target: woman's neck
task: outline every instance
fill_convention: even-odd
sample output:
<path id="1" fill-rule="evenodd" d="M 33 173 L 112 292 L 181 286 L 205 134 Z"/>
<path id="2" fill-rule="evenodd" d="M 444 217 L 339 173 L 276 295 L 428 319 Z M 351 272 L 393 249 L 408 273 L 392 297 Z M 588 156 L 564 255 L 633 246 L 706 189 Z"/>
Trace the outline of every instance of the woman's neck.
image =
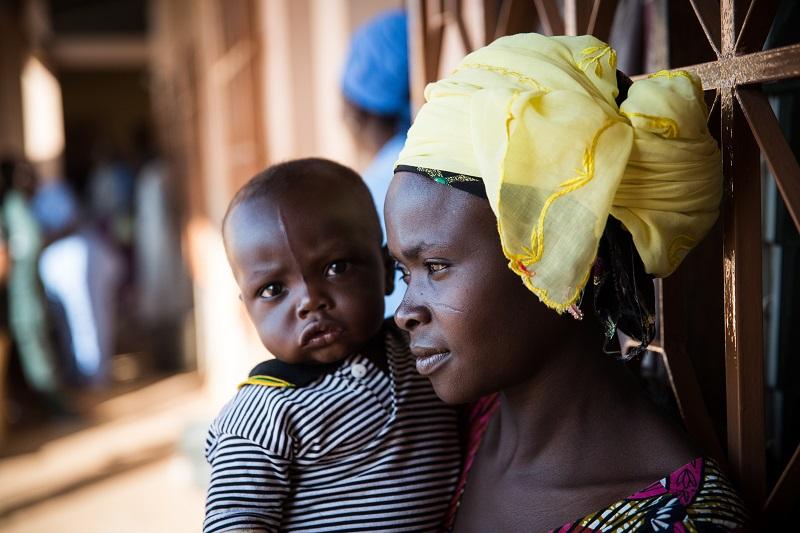
<path id="1" fill-rule="evenodd" d="M 597 350 L 589 351 L 585 346 L 596 346 L 596 338 L 588 342 L 578 334 L 549 359 L 550 363 L 528 381 L 503 391 L 498 421 L 497 450 L 509 467 L 524 468 L 534 472 L 541 483 L 565 488 L 577 482 L 582 485 L 593 484 L 625 483 L 635 478 L 663 474 L 666 465 L 677 467 L 684 463 L 675 464 L 676 456 L 689 461 L 692 454 L 683 447 L 674 445 L 683 439 L 643 395 L 635 378 L 623 365 Z M 637 462 L 637 456 L 648 450 L 654 451 L 653 437 L 667 443 L 662 451 L 664 461 L 655 460 L 643 470 L 642 464 Z"/>

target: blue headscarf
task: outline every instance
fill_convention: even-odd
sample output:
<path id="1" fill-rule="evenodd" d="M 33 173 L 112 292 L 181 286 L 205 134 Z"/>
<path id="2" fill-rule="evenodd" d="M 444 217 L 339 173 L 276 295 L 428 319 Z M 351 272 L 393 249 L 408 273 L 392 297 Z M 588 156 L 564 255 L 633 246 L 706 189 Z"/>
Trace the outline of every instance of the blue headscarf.
<path id="1" fill-rule="evenodd" d="M 360 27 L 353 36 L 342 79 L 342 90 L 345 98 L 355 105 L 371 113 L 388 116 L 396 116 L 407 126 L 410 120 L 407 23 L 407 16 L 403 10 L 392 10 L 379 15 Z"/>

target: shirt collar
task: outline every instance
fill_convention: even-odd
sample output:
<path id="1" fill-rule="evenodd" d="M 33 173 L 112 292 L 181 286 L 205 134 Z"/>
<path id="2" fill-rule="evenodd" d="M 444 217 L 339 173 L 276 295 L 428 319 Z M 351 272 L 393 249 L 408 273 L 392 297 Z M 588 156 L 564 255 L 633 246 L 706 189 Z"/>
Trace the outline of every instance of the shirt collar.
<path id="1" fill-rule="evenodd" d="M 259 364 L 251 370 L 249 376 L 268 376 L 280 379 L 290 383 L 296 387 L 304 387 L 323 376 L 335 372 L 345 362 L 342 360 L 327 364 L 289 364 L 276 359 L 272 359 Z"/>

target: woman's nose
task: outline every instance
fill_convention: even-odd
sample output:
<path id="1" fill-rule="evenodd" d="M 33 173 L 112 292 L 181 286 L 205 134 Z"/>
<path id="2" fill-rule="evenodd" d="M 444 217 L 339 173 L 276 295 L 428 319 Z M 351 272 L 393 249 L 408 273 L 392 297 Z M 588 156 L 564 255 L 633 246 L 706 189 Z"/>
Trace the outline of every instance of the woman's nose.
<path id="1" fill-rule="evenodd" d="M 428 308 L 420 304 L 413 299 L 408 290 L 401 303 L 395 312 L 394 319 L 396 323 L 400 328 L 410 332 L 418 326 L 429 322 L 431 317 Z"/>

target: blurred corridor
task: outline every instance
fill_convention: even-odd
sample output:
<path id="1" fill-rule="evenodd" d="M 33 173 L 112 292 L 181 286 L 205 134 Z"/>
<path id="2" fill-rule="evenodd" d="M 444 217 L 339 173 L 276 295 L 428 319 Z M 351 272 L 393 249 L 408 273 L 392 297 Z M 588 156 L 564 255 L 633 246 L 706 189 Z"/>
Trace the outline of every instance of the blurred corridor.
<path id="1" fill-rule="evenodd" d="M 196 531 L 201 523 L 207 471 L 202 451 L 207 424 L 252 365 L 267 357 L 245 316 L 222 249 L 219 225 L 229 198 L 244 181 L 269 162 L 311 155 L 330 157 L 363 171 L 371 156 L 348 134 L 339 83 L 350 34 L 358 25 L 380 11 L 403 3 L 385 0 L 0 0 L 0 157 L 3 161 L 0 251 L 0 530 L 12 532 L 69 531 Z"/>

